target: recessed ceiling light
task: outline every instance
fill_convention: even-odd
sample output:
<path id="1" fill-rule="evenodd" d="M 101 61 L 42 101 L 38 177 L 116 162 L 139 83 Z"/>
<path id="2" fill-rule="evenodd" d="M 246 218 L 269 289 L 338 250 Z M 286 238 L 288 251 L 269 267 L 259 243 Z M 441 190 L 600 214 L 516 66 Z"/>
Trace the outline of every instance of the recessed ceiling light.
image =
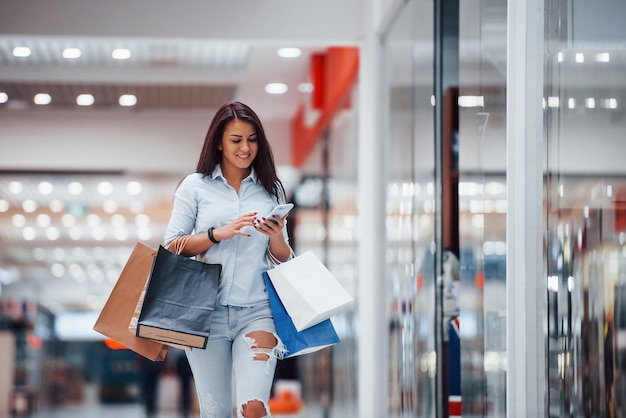
<path id="1" fill-rule="evenodd" d="M 81 194 L 83 190 L 83 185 L 79 182 L 75 181 L 68 183 L 68 192 L 73 195 L 79 195 Z"/>
<path id="2" fill-rule="evenodd" d="M 110 195 L 113 191 L 113 186 L 110 182 L 106 181 L 101 181 L 103 182 L 98 183 L 97 188 L 98 193 L 103 196 L 108 195 Z"/>
<path id="3" fill-rule="evenodd" d="M 287 48 L 280 48 L 277 52 L 277 53 L 280 57 L 287 58 L 295 58 L 300 56 L 302 51 L 298 48 L 289 47 Z"/>
<path id="4" fill-rule="evenodd" d="M 129 94 L 125 94 L 120 96 L 118 101 L 120 106 L 132 106 L 136 105 L 137 101 L 137 99 L 135 95 Z"/>
<path id="5" fill-rule="evenodd" d="M 600 53 L 596 54 L 596 61 L 599 62 L 610 62 L 610 53 L 608 52 L 603 52 L 605 53 Z"/>
<path id="6" fill-rule="evenodd" d="M 15 47 L 12 51 L 13 56 L 16 57 L 27 57 L 31 55 L 31 49 L 27 47 L 21 46 L 19 47 Z"/>
<path id="7" fill-rule="evenodd" d="M 81 55 L 81 50 L 77 48 L 65 48 L 62 53 L 63 58 L 70 59 L 75 59 L 80 57 Z"/>
<path id="8" fill-rule="evenodd" d="M 10 193 L 15 194 L 20 194 L 23 190 L 23 186 L 21 182 L 17 181 L 11 181 L 8 188 Z"/>
<path id="9" fill-rule="evenodd" d="M 38 184 L 38 188 L 39 192 L 43 195 L 48 195 L 52 193 L 54 189 L 53 184 L 47 181 L 43 181 Z"/>
<path id="10" fill-rule="evenodd" d="M 8 100 L 8 95 L 4 92 L 0 92 L 0 103 L 6 103 Z"/>
<path id="11" fill-rule="evenodd" d="M 94 97 L 90 94 L 81 94 L 77 96 L 76 103 L 81 106 L 92 106 L 95 101 Z"/>
<path id="12" fill-rule="evenodd" d="M 115 59 L 121 60 L 125 59 L 129 59 L 131 56 L 131 51 L 128 49 L 122 48 L 118 48 L 120 49 L 115 49 L 112 53 L 112 58 Z"/>
<path id="13" fill-rule="evenodd" d="M 39 93 L 34 96 L 33 101 L 35 104 L 40 105 L 47 105 L 51 103 L 51 97 L 49 94 L 45 93 Z"/>
<path id="14" fill-rule="evenodd" d="M 288 91 L 288 87 L 286 84 L 282 83 L 268 83 L 265 87 L 265 92 L 269 94 L 284 94 Z"/>
<path id="15" fill-rule="evenodd" d="M 142 186 L 140 182 L 136 181 L 129 181 L 127 185 L 127 193 L 130 195 L 138 195 L 142 190 Z"/>

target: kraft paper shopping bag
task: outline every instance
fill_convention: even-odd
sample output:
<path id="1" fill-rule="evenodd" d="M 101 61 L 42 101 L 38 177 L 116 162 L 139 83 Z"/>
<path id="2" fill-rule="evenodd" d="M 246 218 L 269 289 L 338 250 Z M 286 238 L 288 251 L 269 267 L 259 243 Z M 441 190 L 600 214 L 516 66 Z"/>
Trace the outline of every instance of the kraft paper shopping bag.
<path id="1" fill-rule="evenodd" d="M 354 300 L 351 296 L 312 251 L 308 251 L 303 254 L 295 257 L 270 269 L 267 273 L 275 289 L 298 331 L 308 328 L 330 318 L 340 311 L 347 308 Z"/>
<path id="2" fill-rule="evenodd" d="M 167 350 L 167 345 L 146 339 L 137 337 L 129 333 L 128 326 L 151 270 L 156 251 L 142 243 L 137 243 L 132 252 L 97 320 L 93 328 L 96 331 L 120 343 L 141 355 L 153 361 L 164 361 Z"/>

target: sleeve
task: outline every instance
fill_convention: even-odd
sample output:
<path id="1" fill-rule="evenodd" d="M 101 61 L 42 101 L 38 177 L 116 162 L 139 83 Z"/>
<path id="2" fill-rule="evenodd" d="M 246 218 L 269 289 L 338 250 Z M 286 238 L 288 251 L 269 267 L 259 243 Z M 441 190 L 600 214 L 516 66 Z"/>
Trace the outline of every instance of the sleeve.
<path id="1" fill-rule="evenodd" d="M 193 233 L 195 226 L 197 214 L 197 197 L 193 183 L 193 179 L 189 176 L 181 182 L 174 195 L 172 213 L 166 230 L 164 242 L 166 243 L 179 236 L 184 235 L 189 235 Z"/>

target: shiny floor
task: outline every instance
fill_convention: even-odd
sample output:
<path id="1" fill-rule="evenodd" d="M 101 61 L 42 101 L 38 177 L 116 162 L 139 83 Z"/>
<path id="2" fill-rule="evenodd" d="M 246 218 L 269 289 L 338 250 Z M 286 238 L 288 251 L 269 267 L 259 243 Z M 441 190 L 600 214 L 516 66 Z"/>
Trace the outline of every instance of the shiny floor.
<path id="1" fill-rule="evenodd" d="M 88 405 L 66 406 L 61 408 L 47 409 L 41 409 L 28 416 L 30 418 L 108 418 L 112 417 L 119 418 L 141 418 L 146 416 L 142 405 L 138 404 L 104 405 L 100 403 L 95 405 Z M 170 411 L 160 411 L 154 418 L 181 418 L 181 415 Z M 196 418 L 200 415 L 192 415 L 188 418 Z"/>

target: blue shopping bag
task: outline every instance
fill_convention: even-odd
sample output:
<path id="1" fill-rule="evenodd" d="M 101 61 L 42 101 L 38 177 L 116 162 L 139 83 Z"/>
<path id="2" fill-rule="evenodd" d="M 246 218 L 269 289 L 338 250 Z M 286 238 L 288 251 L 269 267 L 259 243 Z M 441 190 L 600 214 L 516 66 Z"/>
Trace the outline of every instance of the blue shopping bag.
<path id="1" fill-rule="evenodd" d="M 338 343 L 340 340 L 330 319 L 325 320 L 315 325 L 300 331 L 297 330 L 292 320 L 285 309 L 267 273 L 263 272 L 264 279 L 268 293 L 277 333 L 282 342 L 287 350 L 283 358 L 292 357 L 314 352 Z"/>

